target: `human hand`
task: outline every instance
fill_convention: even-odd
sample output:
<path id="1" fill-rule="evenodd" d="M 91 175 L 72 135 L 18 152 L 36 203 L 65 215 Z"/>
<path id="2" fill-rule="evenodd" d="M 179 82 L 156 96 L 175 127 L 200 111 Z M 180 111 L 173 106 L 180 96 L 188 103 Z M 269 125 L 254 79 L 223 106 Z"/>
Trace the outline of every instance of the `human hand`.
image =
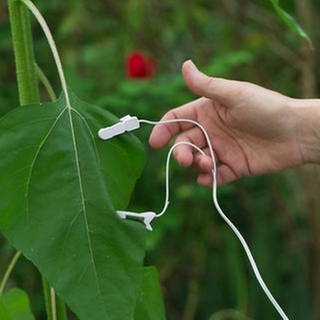
<path id="1" fill-rule="evenodd" d="M 314 132 L 310 117 L 313 113 L 302 101 L 309 101 L 312 110 L 316 102 L 320 105 L 318 100 L 303 100 L 293 99 L 278 93 L 250 83 L 209 77 L 199 71 L 191 61 L 186 61 L 181 69 L 186 83 L 190 90 L 201 97 L 201 98 L 169 111 L 162 119 L 188 118 L 199 122 L 206 130 L 212 143 L 218 164 L 217 175 L 217 184 L 224 184 L 245 176 L 250 176 L 279 171 L 285 168 L 308 162 L 313 162 L 314 150 L 312 146 L 320 143 Z M 174 155 L 179 164 L 185 167 L 195 164 L 200 170 L 197 181 L 200 185 L 209 187 L 212 183 L 212 163 L 204 136 L 198 127 L 186 123 L 175 123 L 164 125 L 160 124 L 154 127 L 149 140 L 151 147 L 160 148 L 165 145 L 176 135 L 175 142 L 188 141 L 195 144 L 204 150 L 207 156 L 195 155 L 191 147 L 183 145 L 176 148 Z"/>

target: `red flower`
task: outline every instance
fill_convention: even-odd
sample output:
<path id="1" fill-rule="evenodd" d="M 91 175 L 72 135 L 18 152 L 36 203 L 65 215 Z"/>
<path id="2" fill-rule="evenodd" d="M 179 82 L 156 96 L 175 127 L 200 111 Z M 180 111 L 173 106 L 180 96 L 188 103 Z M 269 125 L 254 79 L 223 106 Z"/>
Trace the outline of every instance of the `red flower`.
<path id="1" fill-rule="evenodd" d="M 155 60 L 148 57 L 144 54 L 139 52 L 133 52 L 127 57 L 126 62 L 127 74 L 129 78 L 150 78 L 154 75 L 155 71 L 156 73 L 157 65 Z"/>

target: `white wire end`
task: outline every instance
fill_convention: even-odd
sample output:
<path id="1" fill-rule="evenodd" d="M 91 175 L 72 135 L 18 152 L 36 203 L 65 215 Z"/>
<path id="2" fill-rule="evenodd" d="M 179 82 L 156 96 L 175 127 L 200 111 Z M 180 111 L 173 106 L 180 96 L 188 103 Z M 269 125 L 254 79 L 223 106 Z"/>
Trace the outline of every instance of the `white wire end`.
<path id="1" fill-rule="evenodd" d="M 137 219 L 141 219 L 145 225 L 147 230 L 152 231 L 153 229 L 151 225 L 152 220 L 156 217 L 156 213 L 150 211 L 139 213 L 132 212 L 128 211 L 116 211 L 118 215 L 121 219 L 125 219 L 128 217 L 136 218 Z"/>
<path id="2" fill-rule="evenodd" d="M 112 138 L 125 132 L 131 131 L 139 128 L 140 124 L 138 118 L 134 116 L 126 115 L 125 117 L 121 118 L 119 122 L 111 126 L 105 128 L 101 128 L 98 133 L 99 137 L 104 140 L 107 140 Z"/>

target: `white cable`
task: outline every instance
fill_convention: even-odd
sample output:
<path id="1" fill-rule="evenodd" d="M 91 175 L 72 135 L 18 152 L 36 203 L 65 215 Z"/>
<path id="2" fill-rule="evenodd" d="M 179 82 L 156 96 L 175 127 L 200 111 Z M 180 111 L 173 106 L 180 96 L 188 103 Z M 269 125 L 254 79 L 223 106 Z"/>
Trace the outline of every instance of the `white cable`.
<path id="1" fill-rule="evenodd" d="M 214 204 L 218 212 L 223 219 L 232 230 L 239 240 L 247 256 L 255 276 L 262 289 L 268 298 L 283 320 L 289 320 L 289 319 L 269 290 L 262 277 L 257 266 L 250 249 L 247 244 L 244 238 L 240 232 L 227 216 L 225 215 L 218 202 L 217 195 L 216 168 L 216 162 L 214 154 L 212 145 L 208 135 L 205 129 L 202 125 L 195 121 L 190 119 L 178 119 L 158 121 L 151 121 L 143 119 L 140 119 L 139 122 L 153 125 L 162 124 L 169 124 L 177 122 L 185 122 L 193 124 L 197 126 L 201 130 L 205 137 L 207 144 L 209 148 L 211 158 L 213 162 L 212 177 L 212 196 Z M 169 164 L 170 158 L 174 148 L 182 144 L 187 144 L 195 148 L 202 153 L 204 152 L 198 147 L 188 142 L 184 142 L 182 143 L 178 143 L 172 146 L 168 153 L 166 167 L 166 191 L 165 204 L 163 210 L 156 216 L 161 216 L 166 210 L 168 206 L 169 202 Z"/>
<path id="2" fill-rule="evenodd" d="M 166 166 L 166 174 L 165 182 L 166 180 L 165 193 L 165 203 L 163 208 L 161 212 L 155 215 L 157 216 L 154 217 L 159 217 L 163 215 L 167 209 L 169 204 L 169 181 L 170 177 L 169 172 L 171 155 L 175 148 L 181 145 L 187 145 L 194 148 L 200 153 L 203 155 L 205 155 L 204 151 L 194 144 L 186 141 L 182 141 L 182 142 L 175 143 L 170 149 L 167 155 Z"/>

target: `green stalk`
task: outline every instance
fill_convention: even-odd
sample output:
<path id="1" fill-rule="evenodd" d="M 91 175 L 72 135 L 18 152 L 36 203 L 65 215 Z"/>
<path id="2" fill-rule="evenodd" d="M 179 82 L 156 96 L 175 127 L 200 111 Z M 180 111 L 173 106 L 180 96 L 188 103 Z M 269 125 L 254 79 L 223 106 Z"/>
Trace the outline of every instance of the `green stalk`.
<path id="1" fill-rule="evenodd" d="M 57 97 L 49 80 L 43 71 L 38 65 L 39 64 L 35 64 L 36 70 L 40 83 L 42 83 L 48 94 L 51 100 L 52 101 L 58 100 L 57 99 Z"/>
<path id="2" fill-rule="evenodd" d="M 12 271 L 18 260 L 21 254 L 21 252 L 19 251 L 17 251 L 10 262 L 5 273 L 2 281 L 0 287 L 0 296 L 2 295 L 5 288 L 7 282 L 10 276 Z"/>
<path id="3" fill-rule="evenodd" d="M 67 320 L 67 316 L 66 307 L 64 301 L 57 296 L 56 295 L 54 291 L 50 286 L 47 280 L 43 277 L 42 278 L 42 282 L 44 294 L 45 306 L 46 306 L 47 320 Z"/>
<path id="4" fill-rule="evenodd" d="M 35 66 L 35 63 L 33 47 L 33 43 L 29 13 L 22 2 L 15 0 L 8 0 L 9 13 L 12 37 L 13 47 L 15 58 L 18 88 L 20 104 L 23 105 L 35 103 L 39 103 L 40 101 L 38 84 Z M 45 285 L 46 279 L 42 279 L 45 299 L 49 295 L 50 297 L 50 289 Z M 50 320 L 51 308 L 45 302 L 48 320 Z"/>
<path id="5" fill-rule="evenodd" d="M 35 64 L 31 26 L 28 10 L 22 2 L 18 0 L 8 0 L 9 13 L 10 19 L 12 38 L 15 59 L 18 87 L 20 105 L 40 103 L 40 99 L 37 74 Z M 56 316 L 56 320 L 63 320 L 67 319 L 65 307 L 64 303 L 60 299 L 55 300 L 55 294 L 53 298 L 51 294 L 52 292 L 50 286 L 45 278 L 42 277 L 43 288 L 45 300 L 47 319 L 52 320 L 52 315 Z M 53 311 L 52 304 L 54 300 L 59 309 Z"/>
<path id="6" fill-rule="evenodd" d="M 18 87 L 20 104 L 23 105 L 35 103 L 40 103 L 38 84 L 34 62 L 33 42 L 29 14 L 26 7 L 20 1 L 14 0 L 8 0 L 8 1 L 13 47 L 15 58 Z"/>
<path id="7" fill-rule="evenodd" d="M 42 276 L 42 285 L 43 289 L 45 306 L 47 318 L 47 320 L 57 320 L 53 318 L 51 294 L 50 286 L 48 282 L 45 277 Z"/>
<path id="8" fill-rule="evenodd" d="M 66 306 L 63 300 L 56 295 L 56 309 L 57 319 L 60 320 L 68 320 Z"/>

